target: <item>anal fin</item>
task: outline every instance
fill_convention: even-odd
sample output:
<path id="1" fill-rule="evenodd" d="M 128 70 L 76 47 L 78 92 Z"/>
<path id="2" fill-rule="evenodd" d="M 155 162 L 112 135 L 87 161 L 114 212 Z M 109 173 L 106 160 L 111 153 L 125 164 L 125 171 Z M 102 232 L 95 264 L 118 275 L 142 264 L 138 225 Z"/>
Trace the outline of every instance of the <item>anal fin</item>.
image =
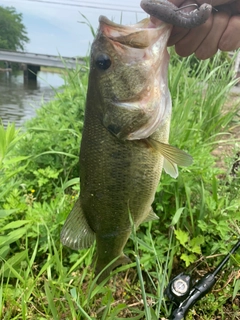
<path id="1" fill-rule="evenodd" d="M 61 241 L 64 245 L 72 249 L 76 250 L 90 247 L 93 243 L 95 239 L 95 234 L 88 224 L 86 219 L 83 213 L 81 206 L 80 198 L 78 198 L 64 225 L 60 235 Z"/>
<path id="2" fill-rule="evenodd" d="M 178 168 L 176 164 L 176 163 L 170 161 L 166 158 L 164 158 L 163 167 L 166 173 L 170 175 L 173 178 L 177 178 L 178 176 Z"/>

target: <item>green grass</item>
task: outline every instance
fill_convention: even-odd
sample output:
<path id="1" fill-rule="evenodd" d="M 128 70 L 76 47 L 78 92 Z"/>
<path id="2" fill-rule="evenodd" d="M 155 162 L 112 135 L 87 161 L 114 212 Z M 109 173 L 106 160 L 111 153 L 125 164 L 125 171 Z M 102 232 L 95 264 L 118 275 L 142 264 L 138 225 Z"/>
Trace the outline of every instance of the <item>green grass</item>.
<path id="1" fill-rule="evenodd" d="M 171 277 L 184 270 L 189 271 L 196 278 L 214 269 L 240 236 L 239 191 L 240 170 L 234 176 L 230 174 L 239 146 L 239 138 L 234 140 L 229 133 L 229 127 L 239 127 L 239 101 L 231 101 L 227 113 L 222 110 L 229 96 L 229 90 L 233 84 L 228 61 L 224 61 L 217 55 L 210 61 L 201 62 L 192 69 L 192 57 L 181 60 L 173 54 L 169 72 L 169 83 L 173 100 L 173 114 L 171 126 L 171 143 L 193 155 L 194 163 L 190 168 L 181 168 L 177 181 L 163 173 L 157 191 L 153 206 L 160 220 L 144 224 L 133 233 L 125 249 L 133 263 L 115 270 L 106 285 L 97 285 L 91 268 L 95 247 L 75 252 L 61 245 L 59 235 L 63 224 L 79 193 L 78 158 L 87 85 L 88 67 L 84 70 L 70 71 L 64 75 L 66 83 L 62 92 L 56 94 L 55 99 L 42 107 L 35 118 L 29 121 L 22 131 L 16 130 L 14 125 L 0 126 L 0 256 L 1 260 L 0 277 L 0 318 L 5 320 L 20 319 L 152 319 L 167 318 L 171 312 L 171 305 L 163 296 L 164 290 Z M 197 314 L 200 319 L 239 319 L 239 297 L 240 281 L 239 277 L 240 255 L 239 251 L 231 259 L 212 292 L 196 304 L 189 313 L 188 320 Z M 226 157 L 225 167 L 218 167 L 212 153 L 218 144 L 233 144 L 233 155 Z"/>

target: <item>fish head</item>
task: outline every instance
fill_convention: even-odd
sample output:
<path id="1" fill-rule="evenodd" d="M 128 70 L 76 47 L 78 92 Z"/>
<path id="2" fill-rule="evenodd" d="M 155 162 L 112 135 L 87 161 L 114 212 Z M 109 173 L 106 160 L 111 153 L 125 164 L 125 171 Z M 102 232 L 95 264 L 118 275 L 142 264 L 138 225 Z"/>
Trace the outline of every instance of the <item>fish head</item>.
<path id="1" fill-rule="evenodd" d="M 119 127 L 117 131 L 113 133 L 125 139 L 142 139 L 154 132 L 166 113 L 166 106 L 159 104 L 168 93 L 167 80 L 167 73 L 169 56 L 167 50 L 167 43 L 171 30 L 172 26 L 168 24 L 163 23 L 156 19 L 155 23 L 146 18 L 137 24 L 124 26 L 113 22 L 103 16 L 100 16 L 98 33 L 92 45 L 89 82 L 89 99 L 95 100 L 95 110 L 99 112 L 102 116 L 104 125 L 109 128 Z"/>

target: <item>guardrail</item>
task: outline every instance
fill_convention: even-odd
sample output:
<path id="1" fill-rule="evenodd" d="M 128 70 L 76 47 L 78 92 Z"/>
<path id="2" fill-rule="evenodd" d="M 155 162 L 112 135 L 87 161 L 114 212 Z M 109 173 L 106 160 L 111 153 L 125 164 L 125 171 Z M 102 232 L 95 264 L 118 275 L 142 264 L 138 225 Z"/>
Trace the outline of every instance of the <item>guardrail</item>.
<path id="1" fill-rule="evenodd" d="M 234 67 L 234 72 L 237 76 L 240 72 L 240 51 L 236 54 L 236 52 L 229 52 L 229 55 L 232 59 L 234 56 L 235 54 L 236 56 L 235 55 Z"/>
<path id="2" fill-rule="evenodd" d="M 66 68 L 76 68 L 76 64 L 83 64 L 85 63 L 83 58 L 69 57 L 65 57 L 41 54 L 30 53 L 26 52 L 17 52 L 12 51 L 0 50 L 0 61 L 4 61 L 16 63 L 20 63 L 28 65 L 32 65 L 45 66 L 51 67 Z"/>

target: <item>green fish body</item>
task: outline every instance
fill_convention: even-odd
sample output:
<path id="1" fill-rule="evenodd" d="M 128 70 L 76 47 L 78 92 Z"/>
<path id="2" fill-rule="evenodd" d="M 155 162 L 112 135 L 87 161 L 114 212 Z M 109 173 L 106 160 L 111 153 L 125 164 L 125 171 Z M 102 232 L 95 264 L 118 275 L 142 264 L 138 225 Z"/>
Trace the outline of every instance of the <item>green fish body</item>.
<path id="1" fill-rule="evenodd" d="M 113 23 L 104 17 L 100 17 L 100 24 L 98 32 L 91 49 L 91 60 L 85 116 L 80 152 L 80 196 L 64 225 L 61 235 L 62 244 L 74 249 L 88 248 L 96 238 L 96 264 L 95 275 L 99 274 L 98 283 L 107 277 L 112 269 L 121 264 L 129 262 L 129 258 L 124 255 L 123 250 L 132 230 L 132 222 L 136 227 L 143 222 L 158 218 L 151 207 L 163 167 L 172 176 L 177 177 L 177 165 L 190 165 L 191 157 L 184 152 L 168 144 L 171 113 L 171 100 L 167 83 L 167 73 L 169 56 L 166 47 L 171 30 L 171 26 L 163 23 L 154 26 L 147 18 L 135 25 L 124 26 Z"/>

